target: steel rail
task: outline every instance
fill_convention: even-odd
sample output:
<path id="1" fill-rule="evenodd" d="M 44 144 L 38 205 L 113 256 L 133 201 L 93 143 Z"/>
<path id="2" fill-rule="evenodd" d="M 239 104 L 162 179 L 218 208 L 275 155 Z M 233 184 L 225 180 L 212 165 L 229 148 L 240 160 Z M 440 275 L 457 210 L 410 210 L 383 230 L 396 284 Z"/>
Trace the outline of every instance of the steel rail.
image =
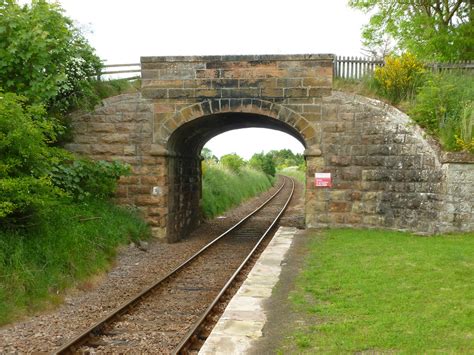
<path id="1" fill-rule="evenodd" d="M 137 295 L 124 302 L 94 324 L 78 335 L 63 345 L 53 353 L 54 355 L 67 354 L 71 347 L 76 346 L 83 342 L 92 333 L 97 332 L 109 321 L 115 317 L 125 313 L 124 311 L 129 307 L 137 303 L 146 295 L 161 284 L 179 271 L 213 245 L 218 241 L 233 231 L 255 214 L 263 208 L 280 193 L 286 183 L 286 180 L 272 196 L 271 196 L 258 207 L 226 231 L 204 246 L 198 251 L 166 275 L 145 289 Z"/>
<path id="2" fill-rule="evenodd" d="M 285 204 L 277 216 L 263 234 L 245 259 L 223 287 L 219 293 L 201 316 L 188 331 L 179 344 L 173 350 L 172 354 L 185 354 L 189 351 L 188 346 L 193 336 L 202 325 L 204 325 L 206 319 L 211 313 L 213 309 L 230 287 L 236 278 L 249 261 L 270 231 L 278 221 L 281 216 L 285 211 L 293 196 L 295 185 L 293 179 L 285 177 L 287 179 L 291 181 L 292 185 L 291 192 Z"/>

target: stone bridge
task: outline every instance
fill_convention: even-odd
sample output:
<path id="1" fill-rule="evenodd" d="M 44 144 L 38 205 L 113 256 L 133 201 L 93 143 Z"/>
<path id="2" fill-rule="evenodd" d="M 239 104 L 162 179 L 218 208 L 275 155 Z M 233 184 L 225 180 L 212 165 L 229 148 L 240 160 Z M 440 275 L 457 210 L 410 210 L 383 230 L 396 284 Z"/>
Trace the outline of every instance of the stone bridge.
<path id="1" fill-rule="evenodd" d="M 422 131 L 411 124 L 407 116 L 394 108 L 378 101 L 332 90 L 333 55 L 261 55 L 251 56 L 142 57 L 142 86 L 140 92 L 108 98 L 93 112 L 73 115 L 74 140 L 67 149 L 98 159 L 119 160 L 132 164 L 134 174 L 121 179 L 116 198 L 119 203 L 138 207 L 151 225 L 155 236 L 172 242 L 186 236 L 200 221 L 199 203 L 201 198 L 201 149 L 212 137 L 229 130 L 247 127 L 262 127 L 283 131 L 298 139 L 305 147 L 306 166 L 305 219 L 307 227 L 350 226 L 407 230 L 428 234 L 450 231 L 474 230 L 474 166 L 470 156 L 441 153 L 434 143 L 426 140 Z M 333 188 L 315 188 L 314 177 L 315 172 L 331 172 L 333 181 Z"/>

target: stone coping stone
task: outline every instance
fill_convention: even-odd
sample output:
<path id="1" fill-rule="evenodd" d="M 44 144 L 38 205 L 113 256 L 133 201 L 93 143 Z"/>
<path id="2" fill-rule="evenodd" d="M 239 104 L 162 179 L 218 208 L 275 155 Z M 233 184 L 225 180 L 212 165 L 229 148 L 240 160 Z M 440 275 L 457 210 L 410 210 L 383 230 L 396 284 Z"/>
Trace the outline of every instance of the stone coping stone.
<path id="1" fill-rule="evenodd" d="M 247 278 L 227 306 L 224 312 L 199 352 L 203 355 L 220 354 L 242 354 L 249 350 L 253 342 L 262 336 L 262 330 L 267 320 L 263 305 L 266 300 L 271 296 L 274 287 L 278 281 L 284 259 L 291 245 L 297 229 L 293 227 L 280 227 L 265 250 L 260 256 Z"/>
<path id="2" fill-rule="evenodd" d="M 271 55 L 220 55 L 198 56 L 142 56 L 140 59 L 142 63 L 169 62 L 198 62 L 221 61 L 301 61 L 316 60 L 314 61 L 323 60 L 333 60 L 336 56 L 333 54 L 301 54 L 279 55 Z"/>
<path id="3" fill-rule="evenodd" d="M 451 163 L 470 164 L 474 164 L 474 154 L 472 154 L 468 152 L 443 152 L 441 158 L 441 162 L 444 163 Z"/>

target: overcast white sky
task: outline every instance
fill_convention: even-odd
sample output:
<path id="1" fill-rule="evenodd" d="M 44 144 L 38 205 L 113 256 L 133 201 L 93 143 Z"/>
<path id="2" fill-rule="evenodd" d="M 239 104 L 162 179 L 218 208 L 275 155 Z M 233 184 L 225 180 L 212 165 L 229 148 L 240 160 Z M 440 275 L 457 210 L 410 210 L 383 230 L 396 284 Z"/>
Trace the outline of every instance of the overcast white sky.
<path id="1" fill-rule="evenodd" d="M 59 0 L 66 14 L 86 30 L 86 36 L 101 58 L 110 64 L 123 63 L 139 63 L 140 56 L 159 55 L 269 54 L 329 53 L 356 56 L 361 54 L 360 28 L 369 20 L 367 16 L 348 7 L 347 0 L 237 0 L 233 1 L 217 0 Z M 281 132 L 258 129 L 247 129 L 228 132 L 211 140 L 207 145 L 217 156 L 235 152 L 247 159 L 255 152 L 286 148 L 302 153 L 303 146 L 292 137 Z"/>

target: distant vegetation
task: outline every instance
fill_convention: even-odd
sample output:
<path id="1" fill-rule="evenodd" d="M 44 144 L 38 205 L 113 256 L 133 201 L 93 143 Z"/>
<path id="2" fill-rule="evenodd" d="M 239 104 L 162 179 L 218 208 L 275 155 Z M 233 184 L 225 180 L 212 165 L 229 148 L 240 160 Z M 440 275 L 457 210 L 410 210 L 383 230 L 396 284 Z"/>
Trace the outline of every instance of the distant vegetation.
<path id="1" fill-rule="evenodd" d="M 304 185 L 306 180 L 306 173 L 304 169 L 301 169 L 295 166 L 289 166 L 291 167 L 284 168 L 278 171 L 278 174 L 291 177 L 295 179 Z"/>
<path id="2" fill-rule="evenodd" d="M 285 149 L 277 151 L 273 150 L 267 153 L 255 153 L 248 162 L 235 153 L 222 156 L 220 160 L 207 148 L 203 148 L 201 154 L 204 159 L 202 164 L 203 170 L 203 192 L 202 207 L 203 213 L 206 218 L 211 218 L 238 204 L 246 199 L 266 190 L 273 184 L 275 173 L 282 171 L 283 175 L 292 176 L 304 181 L 304 157 L 300 154 L 294 154 L 290 149 Z"/>
<path id="3" fill-rule="evenodd" d="M 202 189 L 203 193 L 201 206 L 203 213 L 206 218 L 212 218 L 241 203 L 249 198 L 269 189 L 272 185 L 273 179 L 262 172 L 248 167 L 242 167 L 237 171 L 226 168 L 223 164 L 203 162 L 203 166 Z"/>

